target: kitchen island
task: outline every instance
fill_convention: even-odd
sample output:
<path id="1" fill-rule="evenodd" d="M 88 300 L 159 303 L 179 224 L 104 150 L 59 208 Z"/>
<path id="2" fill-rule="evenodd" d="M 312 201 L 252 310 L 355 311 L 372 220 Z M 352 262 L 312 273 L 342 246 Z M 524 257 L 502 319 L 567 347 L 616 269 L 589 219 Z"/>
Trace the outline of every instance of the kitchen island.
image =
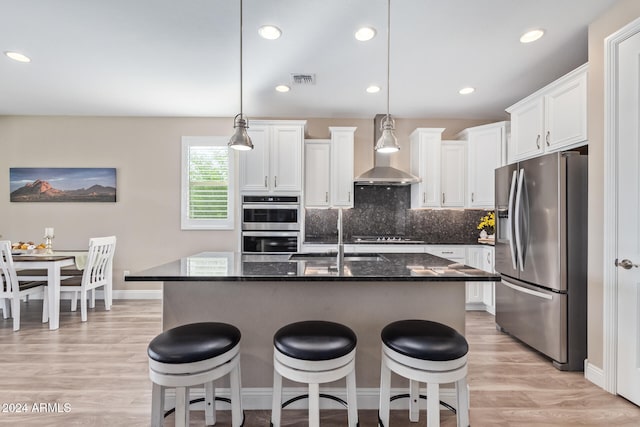
<path id="1" fill-rule="evenodd" d="M 187 323 L 205 321 L 219 321 L 233 324 L 242 331 L 241 356 L 243 394 L 247 395 L 246 408 L 270 409 L 270 391 L 273 379 L 273 334 L 282 326 L 295 321 L 316 319 L 340 322 L 352 328 L 357 335 L 356 379 L 359 393 L 371 394 L 371 403 L 379 385 L 380 359 L 380 331 L 386 324 L 399 319 L 419 318 L 434 320 L 448 325 L 465 334 L 465 283 L 477 281 L 499 281 L 500 276 L 492 274 L 425 253 L 363 254 L 346 254 L 342 263 L 336 257 L 322 254 L 266 255 L 245 255 L 237 253 L 207 252 L 184 258 L 124 277 L 126 281 L 163 281 L 163 330 Z"/>

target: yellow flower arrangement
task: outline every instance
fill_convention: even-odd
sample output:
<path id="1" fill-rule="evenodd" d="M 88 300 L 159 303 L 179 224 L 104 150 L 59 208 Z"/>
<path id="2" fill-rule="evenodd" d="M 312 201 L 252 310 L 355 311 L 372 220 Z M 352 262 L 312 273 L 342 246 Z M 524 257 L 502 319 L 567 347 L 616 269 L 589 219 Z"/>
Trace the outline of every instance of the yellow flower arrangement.
<path id="1" fill-rule="evenodd" d="M 489 234 L 493 234 L 495 229 L 495 214 L 492 210 L 492 212 L 490 212 L 486 215 L 482 217 L 481 218 L 480 222 L 477 227 L 478 230 L 484 230 Z"/>

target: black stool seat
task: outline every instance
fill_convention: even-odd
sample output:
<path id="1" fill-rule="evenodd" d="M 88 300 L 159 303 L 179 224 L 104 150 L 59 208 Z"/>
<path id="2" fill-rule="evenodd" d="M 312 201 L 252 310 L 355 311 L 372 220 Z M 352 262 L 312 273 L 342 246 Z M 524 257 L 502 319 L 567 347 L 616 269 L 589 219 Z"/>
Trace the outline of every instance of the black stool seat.
<path id="1" fill-rule="evenodd" d="M 468 353 L 468 344 L 465 338 L 453 328 L 436 322 L 424 320 L 400 320 L 392 323 L 383 328 L 381 335 L 382 341 L 386 346 L 403 355 L 413 358 L 431 361 L 446 361 L 458 359 Z"/>
<path id="2" fill-rule="evenodd" d="M 215 322 L 203 322 L 179 326 L 168 330 L 155 337 L 148 346 L 148 356 L 158 362 L 171 364 L 192 363 L 213 358 L 229 351 L 239 343 L 241 338 L 240 330 L 234 326 L 228 324 Z"/>
<path id="3" fill-rule="evenodd" d="M 348 327 L 338 323 L 323 321 L 301 321 L 284 326 L 274 334 L 274 346 L 280 353 L 296 359 L 318 361 L 335 359 L 346 355 L 355 349 L 357 341 L 355 333 Z"/>

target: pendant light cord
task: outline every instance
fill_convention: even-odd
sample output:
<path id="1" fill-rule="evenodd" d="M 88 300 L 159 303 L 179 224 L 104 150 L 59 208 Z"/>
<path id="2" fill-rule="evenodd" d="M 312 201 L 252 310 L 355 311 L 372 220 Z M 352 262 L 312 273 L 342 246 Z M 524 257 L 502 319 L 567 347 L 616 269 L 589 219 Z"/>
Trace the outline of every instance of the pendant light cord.
<path id="1" fill-rule="evenodd" d="M 391 0 L 388 0 L 388 11 L 387 15 L 388 19 L 387 24 L 387 121 L 389 120 L 390 102 L 390 4 Z"/>
<path id="2" fill-rule="evenodd" d="M 240 0 L 240 113 L 241 119 L 243 116 L 243 0 Z"/>

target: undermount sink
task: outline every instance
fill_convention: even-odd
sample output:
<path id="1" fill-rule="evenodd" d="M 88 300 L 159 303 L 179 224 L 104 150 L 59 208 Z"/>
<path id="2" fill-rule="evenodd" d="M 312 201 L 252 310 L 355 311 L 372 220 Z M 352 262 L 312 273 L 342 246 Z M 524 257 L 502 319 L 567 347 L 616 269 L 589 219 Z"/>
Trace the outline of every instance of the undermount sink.
<path id="1" fill-rule="evenodd" d="M 294 261 L 336 261 L 337 254 L 317 253 L 295 253 L 290 255 L 289 260 Z M 348 253 L 343 256 L 344 261 L 354 262 L 357 261 L 382 261 L 387 259 L 376 253 Z"/>

